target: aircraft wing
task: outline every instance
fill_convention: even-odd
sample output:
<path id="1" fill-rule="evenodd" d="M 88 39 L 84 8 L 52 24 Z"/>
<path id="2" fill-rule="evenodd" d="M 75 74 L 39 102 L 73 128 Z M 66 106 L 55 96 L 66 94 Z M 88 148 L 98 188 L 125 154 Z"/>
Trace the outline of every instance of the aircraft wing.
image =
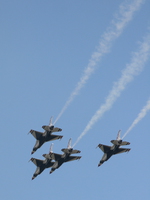
<path id="1" fill-rule="evenodd" d="M 100 144 L 98 146 L 104 153 L 108 153 L 106 152 L 110 151 L 111 147 L 106 145 Z"/>
<path id="2" fill-rule="evenodd" d="M 117 154 L 125 152 L 129 152 L 131 150 L 128 148 L 120 148 L 113 154 Z"/>
<path id="3" fill-rule="evenodd" d="M 43 160 L 36 159 L 34 158 L 29 159 L 37 166 L 41 166 L 43 164 Z"/>
<path id="4" fill-rule="evenodd" d="M 55 135 L 51 134 L 50 137 L 49 141 L 60 139 L 64 136 L 60 135 Z"/>
<path id="5" fill-rule="evenodd" d="M 56 161 L 60 159 L 62 155 L 61 154 L 51 153 L 50 155 L 51 159 Z"/>
<path id="6" fill-rule="evenodd" d="M 80 159 L 82 157 L 80 156 L 69 156 L 66 160 L 65 162 L 67 162 Z"/>
<path id="7" fill-rule="evenodd" d="M 36 131 L 31 129 L 30 132 L 34 137 L 38 140 L 43 133 L 41 132 Z"/>

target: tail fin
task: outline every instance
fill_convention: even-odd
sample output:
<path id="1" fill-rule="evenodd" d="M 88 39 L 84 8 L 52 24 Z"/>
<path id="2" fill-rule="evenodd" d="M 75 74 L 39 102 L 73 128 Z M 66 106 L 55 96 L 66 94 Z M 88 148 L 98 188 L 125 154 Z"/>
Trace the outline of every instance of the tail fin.
<path id="1" fill-rule="evenodd" d="M 50 147 L 49 155 L 51 153 L 53 153 L 53 149 L 54 143 L 52 143 Z"/>
<path id="2" fill-rule="evenodd" d="M 70 137 L 67 148 L 61 149 L 61 151 L 63 151 L 65 153 L 74 154 L 82 152 L 78 150 L 73 150 L 72 146 L 71 148 L 71 143 L 72 139 Z"/>
<path id="3" fill-rule="evenodd" d="M 70 149 L 72 149 L 71 145 L 72 139 L 70 137 L 67 148 Z"/>
<path id="4" fill-rule="evenodd" d="M 42 156 L 46 158 L 47 159 L 53 160 L 52 159 L 51 155 L 53 154 L 53 149 L 52 151 L 54 144 L 52 143 L 50 147 L 49 153 L 47 154 L 43 154 Z"/>
<path id="5" fill-rule="evenodd" d="M 49 127 L 53 126 L 52 122 L 53 116 L 50 118 Z"/>
<path id="6" fill-rule="evenodd" d="M 121 130 L 119 130 L 117 136 L 116 140 L 119 141 L 121 140 L 120 136 Z"/>
<path id="7" fill-rule="evenodd" d="M 52 118 L 51 116 L 50 120 L 49 125 L 43 125 L 42 128 L 47 131 L 51 131 L 55 128 L 54 127 L 52 123 L 53 116 Z"/>
<path id="8" fill-rule="evenodd" d="M 125 145 L 129 145 L 131 143 L 124 141 L 123 142 L 120 136 L 121 130 L 119 130 L 117 136 L 116 140 L 111 140 L 111 144 L 112 142 L 113 144 L 122 146 Z"/>

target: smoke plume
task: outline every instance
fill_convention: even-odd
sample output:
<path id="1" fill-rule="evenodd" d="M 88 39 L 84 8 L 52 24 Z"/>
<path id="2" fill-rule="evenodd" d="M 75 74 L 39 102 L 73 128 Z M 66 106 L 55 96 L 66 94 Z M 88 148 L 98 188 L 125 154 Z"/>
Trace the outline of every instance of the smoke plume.
<path id="1" fill-rule="evenodd" d="M 123 31 L 124 27 L 125 28 L 129 21 L 131 21 L 133 17 L 134 12 L 138 10 L 143 2 L 145 2 L 142 0 L 132 0 L 130 4 L 129 3 L 125 3 L 121 4 L 118 11 L 115 15 L 113 20 L 112 20 L 110 25 L 102 36 L 100 40 L 99 45 L 97 48 L 97 50 L 92 54 L 88 64 L 75 88 L 69 97 L 64 106 L 60 112 L 54 123 L 55 124 L 59 119 L 71 103 L 74 99 L 79 93 L 79 92 L 83 87 L 86 83 L 94 71 L 95 71 L 96 67 L 97 64 L 104 55 L 109 52 L 113 41 L 118 38 Z"/>
<path id="2" fill-rule="evenodd" d="M 87 125 L 84 130 L 78 138 L 74 145 L 75 146 L 81 139 L 92 127 L 98 120 L 98 119 L 102 117 L 105 112 L 109 110 L 117 99 L 121 94 L 121 93 L 125 88 L 127 84 L 133 80 L 134 76 L 139 74 L 143 69 L 146 62 L 147 61 L 150 54 L 150 34 L 148 34 L 144 39 L 143 43 L 141 43 L 138 51 L 133 53 L 133 56 L 130 64 L 127 64 L 126 68 L 123 70 L 121 78 L 114 84 L 112 89 L 109 94 L 104 104 L 100 106 L 100 107 L 93 116 Z"/>
<path id="3" fill-rule="evenodd" d="M 150 109 L 150 98 L 147 102 L 147 104 L 146 104 L 138 115 L 136 119 L 135 119 L 131 125 L 122 138 L 123 139 L 135 126 L 136 125 L 142 120 Z"/>

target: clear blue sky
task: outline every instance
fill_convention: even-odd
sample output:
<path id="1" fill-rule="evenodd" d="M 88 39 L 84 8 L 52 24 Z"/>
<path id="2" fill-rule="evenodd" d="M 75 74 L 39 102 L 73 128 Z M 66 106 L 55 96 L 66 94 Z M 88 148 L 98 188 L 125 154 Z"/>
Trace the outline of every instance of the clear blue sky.
<path id="1" fill-rule="evenodd" d="M 0 11 L 0 56 L 0 104 L 1 138 L 0 142 L 1 160 L 0 183 L 1 187 L 0 198 L 4 200 L 48 199 L 85 200 L 112 199 L 133 200 L 150 199 L 150 163 L 149 152 L 150 130 L 150 112 L 137 124 L 124 139 L 130 142 L 131 152 L 114 156 L 98 168 L 97 166 L 103 154 L 101 150 L 95 147 L 100 143 L 110 145 L 110 140 L 115 139 L 120 128 L 123 135 L 145 105 L 150 96 L 150 56 L 144 64 L 143 69 L 125 88 L 109 110 L 100 118 L 74 148 L 81 150 L 82 159 L 64 164 L 50 176 L 48 168 L 32 182 L 31 179 L 36 167 L 33 163 L 28 161 L 31 157 L 31 152 L 36 140 L 31 134 L 27 134 L 31 128 L 42 132 L 42 125 L 48 124 L 52 115 L 55 120 L 79 81 L 88 65 L 92 55 L 96 50 L 102 37 L 109 29 L 113 20 L 119 11 L 119 6 L 125 1 L 93 0 L 51 1 L 47 0 L 43 1 L 36 0 L 30 1 L 1 1 Z M 132 60 L 133 52 L 137 51 L 146 34 L 150 32 L 150 2 L 146 0 L 140 6 L 138 10 L 134 12 L 132 19 L 127 23 L 118 37 L 112 40 L 109 52 L 104 53 L 100 61 L 96 63 L 94 72 L 57 122 L 56 126 L 64 130 L 60 133 L 65 137 L 60 141 L 54 141 L 54 152 L 61 153 L 61 149 L 66 147 L 69 139 L 75 142 L 99 107 L 104 103 L 115 82 L 121 77 L 122 72 Z M 42 154 L 48 153 L 51 142 L 47 142 L 32 156 L 43 160 Z M 127 1 L 128 3 L 137 1 Z"/>

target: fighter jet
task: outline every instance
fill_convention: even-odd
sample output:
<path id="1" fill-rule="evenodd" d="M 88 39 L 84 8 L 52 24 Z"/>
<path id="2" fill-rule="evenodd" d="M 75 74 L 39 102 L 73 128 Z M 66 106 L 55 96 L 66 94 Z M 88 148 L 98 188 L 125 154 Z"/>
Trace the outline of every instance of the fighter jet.
<path id="1" fill-rule="evenodd" d="M 69 155 L 78 153 L 82 152 L 78 150 L 73 150 L 73 148 L 71 146 L 71 138 L 68 143 L 68 144 L 67 148 L 64 148 L 60 150 L 64 152 L 65 153 L 61 154 L 51 153 L 51 157 L 54 161 L 55 159 L 55 161 L 51 169 L 50 174 L 57 169 L 64 163 L 70 161 L 76 160 L 81 158 L 81 156 L 71 156 Z"/>
<path id="2" fill-rule="evenodd" d="M 41 160 L 33 158 L 29 159 L 37 166 L 35 173 L 33 175 L 32 180 L 40 174 L 47 168 L 49 168 L 53 166 L 54 162 L 52 162 L 52 160 L 50 156 L 51 152 L 52 154 L 52 149 L 53 143 L 50 148 L 50 150 L 49 154 L 44 154 L 43 157 L 45 157 L 45 160 Z"/>
<path id="3" fill-rule="evenodd" d="M 106 161 L 113 155 L 114 155 L 125 152 L 129 152 L 130 150 L 129 148 L 125 149 L 127 148 L 120 148 L 120 146 L 127 145 L 131 144 L 130 143 L 125 141 L 122 141 L 120 137 L 120 133 L 121 131 L 119 130 L 116 140 L 111 140 L 111 143 L 113 143 L 113 146 L 108 146 L 101 144 L 100 144 L 96 147 L 99 147 L 104 153 L 104 154 L 98 165 L 99 166 L 101 165 Z"/>
<path id="4" fill-rule="evenodd" d="M 64 136 L 59 135 L 55 135 L 51 134 L 54 132 L 59 132 L 63 130 L 60 128 L 54 127 L 54 125 L 52 123 L 52 117 L 51 117 L 49 125 L 43 125 L 42 128 L 46 131 L 42 132 L 39 132 L 31 129 L 29 132 L 30 133 L 35 137 L 36 141 L 36 143 L 31 153 L 32 154 L 45 143 L 45 142 L 55 140 L 60 139 Z"/>

